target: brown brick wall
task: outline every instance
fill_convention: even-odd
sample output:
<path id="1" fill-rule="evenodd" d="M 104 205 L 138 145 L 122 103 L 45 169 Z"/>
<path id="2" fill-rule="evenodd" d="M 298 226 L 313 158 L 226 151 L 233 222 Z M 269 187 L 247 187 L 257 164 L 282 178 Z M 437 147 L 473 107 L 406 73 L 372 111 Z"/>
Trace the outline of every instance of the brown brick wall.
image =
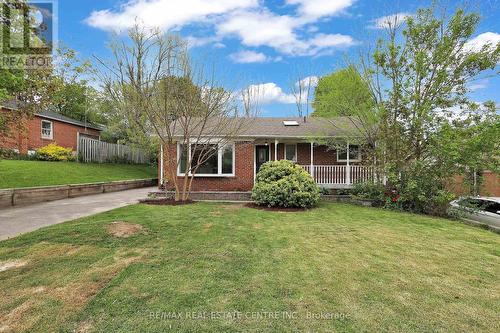
<path id="1" fill-rule="evenodd" d="M 55 143 L 66 148 L 70 148 L 75 151 L 77 147 L 77 133 L 85 134 L 98 137 L 99 135 L 99 131 L 94 129 L 86 128 L 49 119 L 45 119 L 53 122 L 53 140 L 46 139 L 42 139 L 41 134 L 41 122 L 43 118 L 35 117 L 29 121 L 29 126 L 28 133 L 29 131 L 28 150 L 36 149 L 47 145 L 51 143 Z"/>
<path id="2" fill-rule="evenodd" d="M 195 177 L 192 184 L 192 191 L 248 191 L 252 189 L 253 185 L 254 159 L 253 160 L 254 150 L 253 142 L 237 142 L 235 145 L 235 176 L 231 177 Z M 177 165 L 176 161 L 172 160 L 168 161 L 165 157 L 164 166 L 164 177 L 167 182 L 166 187 L 168 189 L 173 189 L 173 183 L 168 181 L 171 177 L 172 173 L 175 169 Z M 175 145 L 170 148 L 171 156 L 176 159 L 177 153 L 177 148 Z M 177 177 L 180 185 L 183 181 L 183 177 Z M 169 155 L 165 147 L 164 156 Z"/>
<path id="3" fill-rule="evenodd" d="M 324 145 L 314 145 L 314 154 L 313 161 L 314 165 L 346 165 L 346 162 L 338 162 L 337 157 L 336 150 L 332 149 L 328 149 L 328 147 Z M 298 143 L 297 146 L 298 164 L 303 165 L 310 165 L 310 143 Z M 350 162 L 350 165 L 363 164 L 363 160 L 360 162 Z"/>
<path id="4" fill-rule="evenodd" d="M 14 149 L 18 149 L 19 151 L 23 151 L 27 150 L 27 140 L 25 123 L 27 119 L 15 120 L 11 117 L 12 111 L 7 109 L 2 108 L 0 111 L 2 115 L 11 125 L 8 134 L 0 136 L 0 148 Z"/>
<path id="5" fill-rule="evenodd" d="M 22 153 L 26 154 L 28 150 L 34 150 L 47 145 L 50 143 L 55 143 L 66 148 L 70 148 L 75 151 L 77 147 L 77 133 L 86 134 L 92 136 L 99 137 L 100 131 L 93 129 L 81 127 L 76 125 L 66 123 L 55 120 L 45 119 L 53 123 L 53 139 L 42 139 L 41 134 L 41 121 L 46 118 L 35 116 L 30 119 L 24 120 L 25 124 L 19 129 L 13 127 L 11 132 L 8 137 L 0 137 L 0 147 L 4 148 L 17 149 Z M 13 112 L 9 110 L 2 110 L 2 112 Z"/>
<path id="6" fill-rule="evenodd" d="M 500 175 L 489 171 L 484 171 L 482 177 L 483 177 L 481 187 L 479 190 L 479 194 L 483 196 L 493 196 L 497 197 L 500 196 Z M 448 189 L 457 195 L 467 195 L 468 191 L 464 183 L 464 177 L 461 175 L 455 175 L 451 183 L 448 187 Z"/>
<path id="7" fill-rule="evenodd" d="M 313 163 L 316 165 L 325 165 L 346 164 L 344 163 L 337 163 L 336 156 L 336 150 L 328 150 L 326 146 L 321 146 L 315 145 L 314 150 Z M 297 146 L 298 164 L 305 165 L 310 165 L 310 143 L 299 143 Z"/>
<path id="8" fill-rule="evenodd" d="M 278 156 L 278 160 L 283 160 L 284 158 L 284 150 L 285 144 L 283 143 L 278 143 L 278 150 L 277 154 Z M 270 144 L 271 156 L 271 160 L 275 160 L 275 156 L 274 158 L 275 152 L 275 144 L 273 143 Z"/>
<path id="9" fill-rule="evenodd" d="M 254 166 L 254 142 L 238 142 L 235 144 L 236 154 L 236 164 L 235 177 L 196 177 L 193 181 L 192 191 L 247 191 L 251 190 L 253 186 Z M 327 165 L 344 164 L 346 163 L 336 161 L 336 152 L 333 150 L 329 150 L 324 146 L 314 146 L 314 161 L 315 165 Z M 173 189 L 173 183 L 168 181 L 172 176 L 172 171 L 176 170 L 177 164 L 176 159 L 177 153 L 176 145 L 171 145 L 170 152 L 171 160 L 167 160 L 168 152 L 164 147 L 164 178 L 167 182 L 166 189 Z M 297 147 L 298 163 L 302 165 L 310 165 L 310 143 L 298 143 Z M 278 160 L 284 159 L 284 143 L 278 143 Z M 271 160 L 274 160 L 274 143 L 270 143 Z M 182 177 L 177 178 L 182 181 Z"/>
<path id="10" fill-rule="evenodd" d="M 483 185 L 481 190 L 481 194 L 484 195 L 500 197 L 500 175 L 492 172 L 490 171 L 485 171 L 483 175 Z"/>

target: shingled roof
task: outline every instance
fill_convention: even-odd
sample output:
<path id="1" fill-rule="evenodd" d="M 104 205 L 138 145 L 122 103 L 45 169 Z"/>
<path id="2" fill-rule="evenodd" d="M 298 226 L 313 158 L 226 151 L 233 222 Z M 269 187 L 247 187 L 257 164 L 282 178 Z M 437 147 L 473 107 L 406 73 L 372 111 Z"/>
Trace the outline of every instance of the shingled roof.
<path id="1" fill-rule="evenodd" d="M 60 114 L 49 110 L 45 110 L 45 111 L 35 113 L 37 116 L 48 119 L 59 121 L 66 123 L 72 124 L 77 126 L 90 128 L 98 130 L 102 130 L 105 129 L 101 126 L 83 122 L 78 120 L 73 119 Z"/>
<path id="2" fill-rule="evenodd" d="M 103 126 L 87 123 L 65 116 L 53 111 L 49 110 L 39 111 L 33 114 L 42 118 L 54 120 L 82 127 L 85 127 L 98 130 L 103 130 L 104 128 Z M 12 110 L 18 110 L 20 106 L 19 102 L 13 101 L 7 101 L 2 103 L 2 107 Z"/>
<path id="3" fill-rule="evenodd" d="M 258 117 L 256 118 L 235 118 L 229 126 L 229 134 L 234 128 L 238 128 L 235 137 L 264 138 L 293 138 L 328 137 L 343 137 L 361 134 L 356 124 L 360 124 L 353 118 L 349 117 L 325 118 L 312 117 L 304 118 L 290 117 L 282 118 Z M 202 136 L 216 136 L 216 133 L 224 131 L 224 128 L 216 129 L 208 124 L 202 134 Z M 179 128 L 174 132 L 177 137 L 183 136 Z M 198 135 L 196 128 L 197 126 L 192 126 L 194 133 L 191 135 Z M 290 125 L 286 126 L 284 122 L 295 122 L 295 125 Z M 224 136 L 228 133 L 220 133 Z"/>

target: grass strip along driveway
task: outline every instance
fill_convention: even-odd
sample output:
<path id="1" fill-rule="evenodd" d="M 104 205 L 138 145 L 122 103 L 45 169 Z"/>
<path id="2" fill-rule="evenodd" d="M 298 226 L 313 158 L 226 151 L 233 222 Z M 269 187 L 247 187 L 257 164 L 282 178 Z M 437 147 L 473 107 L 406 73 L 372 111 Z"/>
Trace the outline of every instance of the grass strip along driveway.
<path id="1" fill-rule="evenodd" d="M 156 168 L 148 165 L 114 164 L 88 164 L 73 162 L 58 162 L 36 161 L 14 160 L 0 160 L 0 188 L 13 188 L 58 185 L 75 184 L 123 180 L 153 178 L 157 178 L 157 173 Z"/>
<path id="2" fill-rule="evenodd" d="M 158 206 L 136 205 L 53 226 L 0 243 L 0 330 L 48 332 L 233 332 L 237 331 L 262 332 L 309 331 L 314 332 L 352 332 L 369 331 L 440 332 L 499 331 L 500 296 L 500 239 L 497 234 L 453 221 L 342 204 L 323 204 L 312 211 L 289 213 L 263 211 L 229 204 L 198 203 L 184 206 Z"/>

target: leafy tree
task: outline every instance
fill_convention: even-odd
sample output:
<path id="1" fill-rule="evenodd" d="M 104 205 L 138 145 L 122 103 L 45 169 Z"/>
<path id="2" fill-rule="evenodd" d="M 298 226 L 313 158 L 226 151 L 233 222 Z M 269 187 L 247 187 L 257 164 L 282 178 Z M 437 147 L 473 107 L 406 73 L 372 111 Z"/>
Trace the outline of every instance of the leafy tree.
<path id="1" fill-rule="evenodd" d="M 23 130 L 23 120 L 32 115 L 35 110 L 45 107 L 49 103 L 50 99 L 53 94 L 53 86 L 50 79 L 52 68 L 43 67 L 35 68 L 30 68 L 25 65 L 25 56 L 16 54 L 4 49 L 2 49 L 3 55 L 11 56 L 16 59 L 15 65 L 9 68 L 4 68 L 0 69 L 0 103 L 10 100 L 17 100 L 19 103 L 17 112 L 4 112 L 0 113 L 0 135 L 5 136 L 9 135 L 12 129 Z M 6 12 L 2 11 L 0 15 L 1 22 L 8 22 L 14 27 L 24 24 L 24 18 L 20 15 L 15 15 L 16 12 L 11 12 L 11 16 L 6 17 Z M 25 0 L 21 0 L 16 3 L 6 3 L 5 6 L 29 6 Z M 13 33 L 10 37 L 14 39 L 18 39 L 23 38 L 22 34 Z M 11 40 L 15 44 L 16 42 Z"/>
<path id="2" fill-rule="evenodd" d="M 490 170 L 494 172 L 500 172 L 500 116 L 496 111 L 494 103 L 485 103 L 485 109 L 479 112 L 473 117 L 469 117 L 464 119 L 458 118 L 447 124 L 443 125 L 433 138 L 432 149 L 432 155 L 437 157 L 444 167 L 448 169 L 455 170 L 459 174 L 465 175 L 466 183 L 469 187 L 469 194 L 477 194 L 481 179 L 477 174 L 484 170 Z M 475 178 L 476 184 L 473 183 Z"/>
<path id="3" fill-rule="evenodd" d="M 391 26 L 387 29 L 388 37 L 379 41 L 371 60 L 361 62 L 362 74 L 369 86 L 379 115 L 377 145 L 377 162 L 381 164 L 389 180 L 388 185 L 397 195 L 391 205 L 398 208 L 441 215 L 451 195 L 446 186 L 451 176 L 477 163 L 486 165 L 485 161 L 498 157 L 498 145 L 484 144 L 488 139 L 498 143 L 497 118 L 486 116 L 478 104 L 471 100 L 468 94 L 468 84 L 486 70 L 495 68 L 500 59 L 500 45 L 485 45 L 479 50 L 467 44 L 473 35 L 480 20 L 479 15 L 458 9 L 449 19 L 435 15 L 435 7 L 418 10 L 414 16 L 407 18 L 405 27 L 400 32 L 400 26 Z M 469 136 L 466 140 L 458 138 L 456 132 Z M 463 122 L 449 120 L 462 117 Z M 457 108 L 464 112 L 456 113 Z"/>
<path id="4" fill-rule="evenodd" d="M 92 123 L 96 123 L 102 121 L 102 117 L 100 116 L 97 108 L 92 105 L 98 103 L 98 92 L 93 88 L 89 86 L 89 79 L 91 72 L 91 64 L 87 61 L 83 61 L 77 57 L 75 51 L 66 47 L 62 47 L 57 50 L 56 59 L 56 65 L 53 72 L 53 76 L 51 79 L 55 88 L 54 94 L 52 98 L 51 104 L 55 111 L 71 118 Z"/>
<path id="5" fill-rule="evenodd" d="M 233 94 L 221 88 L 212 75 L 208 75 L 204 68 L 194 67 L 188 55 L 185 42 L 176 36 L 165 34 L 157 29 L 147 29 L 137 25 L 129 30 L 128 41 L 117 41 L 110 46 L 113 57 L 109 62 L 98 58 L 101 68 L 100 74 L 105 85 L 105 91 L 114 108 L 122 111 L 128 124 L 135 127 L 134 131 L 147 140 L 152 138 L 154 133 L 162 145 L 166 164 L 168 186 L 175 190 L 175 200 L 188 201 L 194 176 L 200 167 L 218 152 L 213 146 L 224 147 L 238 133 L 243 123 L 234 118 L 240 114 L 236 110 Z M 192 154 L 187 154 L 186 158 L 177 159 L 176 146 L 178 142 L 184 147 L 190 147 Z M 215 138 L 208 145 L 202 134 Z M 185 176 L 177 177 L 177 171 L 180 166 Z"/>
<path id="6" fill-rule="evenodd" d="M 320 78 L 314 94 L 313 108 L 314 108 L 313 116 L 324 117 L 353 116 L 358 116 L 363 113 L 368 113 L 373 111 L 374 102 L 368 85 L 358 71 L 355 66 L 351 65 L 346 68 L 334 72 L 326 76 Z"/>
<path id="7" fill-rule="evenodd" d="M 379 120 L 379 115 L 375 107 L 375 103 L 368 84 L 354 65 L 349 65 L 348 67 L 334 72 L 319 79 L 318 84 L 315 90 L 313 105 L 314 111 L 312 116 L 330 118 L 332 126 L 337 127 L 342 130 L 338 121 L 333 119 L 337 117 L 347 117 L 348 125 L 356 129 L 355 131 L 344 131 L 342 139 L 326 140 L 317 138 L 317 140 L 335 149 L 344 149 L 348 141 L 351 144 L 362 144 L 367 145 L 364 155 L 366 159 L 373 158 L 372 153 L 375 147 L 378 129 L 377 124 Z"/>
<path id="8" fill-rule="evenodd" d="M 479 52 L 467 46 L 467 42 L 473 34 L 479 22 L 479 16 L 473 13 L 467 15 L 461 8 L 448 20 L 436 17 L 433 8 L 418 10 L 415 16 L 407 18 L 407 26 L 399 37 L 396 28 L 389 30 L 389 40 L 380 40 L 374 55 L 374 77 L 372 81 L 373 95 L 378 97 L 378 106 L 383 110 L 381 126 L 386 161 L 391 159 L 400 169 L 416 160 L 434 161 L 434 156 L 429 154 L 434 134 L 453 116 L 453 110 L 458 106 L 465 110 L 478 110 L 477 106 L 468 96 L 467 84 L 485 70 L 494 69 L 500 58 L 500 45 L 485 45 Z"/>

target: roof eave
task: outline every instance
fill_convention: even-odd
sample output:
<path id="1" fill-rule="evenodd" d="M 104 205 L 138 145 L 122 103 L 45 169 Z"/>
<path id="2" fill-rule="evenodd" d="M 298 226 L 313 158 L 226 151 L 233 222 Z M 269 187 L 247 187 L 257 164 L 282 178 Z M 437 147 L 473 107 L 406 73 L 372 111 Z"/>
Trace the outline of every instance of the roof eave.
<path id="1" fill-rule="evenodd" d="M 268 134 L 264 135 L 240 135 L 232 136 L 232 138 L 241 140 L 248 139 L 300 139 L 307 140 L 321 138 L 346 138 L 352 136 L 340 135 L 305 135 L 299 136 L 281 135 L 277 135 Z M 194 136 L 192 137 L 209 138 L 214 138 L 218 136 L 212 135 L 201 135 L 199 136 Z M 176 139 L 182 139 L 185 137 L 182 135 L 175 135 L 171 138 Z"/>
<path id="2" fill-rule="evenodd" d="M 53 117 L 38 113 L 34 113 L 34 115 L 39 117 L 52 120 L 70 124 L 80 127 L 89 128 L 97 130 L 102 131 L 103 129 L 96 126 L 92 125 L 79 124 L 79 123 L 66 120 L 58 119 L 60 118 Z"/>

